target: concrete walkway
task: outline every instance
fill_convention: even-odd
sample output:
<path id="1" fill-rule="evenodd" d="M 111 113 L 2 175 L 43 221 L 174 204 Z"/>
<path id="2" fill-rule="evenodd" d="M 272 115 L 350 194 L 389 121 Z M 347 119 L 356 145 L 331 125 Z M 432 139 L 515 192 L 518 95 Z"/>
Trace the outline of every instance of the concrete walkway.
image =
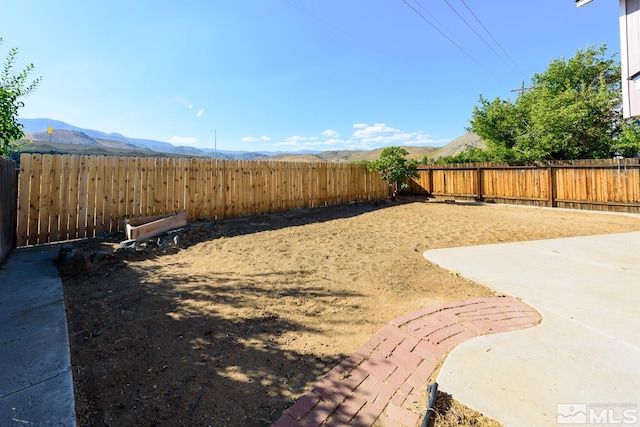
<path id="1" fill-rule="evenodd" d="M 518 297 L 538 310 L 543 315 L 543 322 L 538 327 L 507 335 L 484 336 L 460 345 L 448 357 L 438 377 L 440 389 L 451 394 L 461 402 L 508 426 L 555 426 L 570 422 L 574 425 L 605 424 L 640 425 L 640 232 L 434 250 L 424 252 L 427 259 L 449 270 L 506 294 Z"/>
<path id="2" fill-rule="evenodd" d="M 374 424 L 381 427 L 414 427 L 420 424 L 425 415 L 426 401 L 425 393 L 429 379 L 447 354 L 456 346 L 479 335 L 513 331 L 534 326 L 540 322 L 540 316 L 536 311 L 514 298 L 497 298 L 481 298 L 431 307 L 408 314 L 389 323 L 364 344 L 332 370 L 309 392 L 298 399 L 273 425 L 277 427 L 357 426 L 368 427 Z M 507 337 L 513 334 L 499 334 Z"/>
<path id="3" fill-rule="evenodd" d="M 57 256 L 58 246 L 43 246 L 15 250 L 7 263 L 0 271 L 0 426 L 76 426 L 68 336 L 61 278 L 52 262 Z"/>

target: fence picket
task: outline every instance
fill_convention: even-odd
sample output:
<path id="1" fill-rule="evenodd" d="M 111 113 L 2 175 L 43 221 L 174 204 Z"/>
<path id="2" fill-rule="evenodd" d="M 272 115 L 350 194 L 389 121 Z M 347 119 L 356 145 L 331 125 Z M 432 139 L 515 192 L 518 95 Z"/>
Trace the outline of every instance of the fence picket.
<path id="1" fill-rule="evenodd" d="M 41 194 L 39 210 L 39 218 L 40 230 L 38 239 L 38 243 L 44 243 L 50 241 L 50 230 L 52 219 L 49 214 L 52 201 L 54 197 L 52 188 L 54 171 L 53 168 L 53 156 L 50 154 L 44 154 L 42 160 Z"/>
<path id="2" fill-rule="evenodd" d="M 31 158 L 30 183 L 30 191 L 29 216 L 29 225 L 28 244 L 32 245 L 38 243 L 39 231 L 39 210 L 41 195 L 40 181 L 42 174 L 42 156 L 35 154 Z"/>
<path id="3" fill-rule="evenodd" d="M 57 241 L 61 240 L 60 235 L 60 204 L 61 194 L 60 190 L 61 184 L 61 178 L 60 174 L 61 166 L 61 156 L 53 156 L 52 161 L 51 170 L 52 178 L 49 203 L 50 203 L 49 211 L 50 213 L 50 241 Z"/>
<path id="4" fill-rule="evenodd" d="M 79 156 L 78 161 L 78 188 L 77 197 L 78 195 L 77 204 L 77 236 L 86 236 L 87 210 L 88 205 L 87 200 L 89 195 L 87 169 L 87 160 L 88 156 Z"/>
<path id="5" fill-rule="evenodd" d="M 23 155 L 21 158 L 19 173 L 18 188 L 17 224 L 16 234 L 17 236 L 17 246 L 25 246 L 28 244 L 29 228 L 29 214 L 31 174 L 31 166 L 32 156 L 28 155 Z"/>
<path id="6" fill-rule="evenodd" d="M 96 214 L 95 218 L 96 226 L 95 233 L 102 233 L 108 231 L 108 226 L 106 223 L 106 208 L 108 205 L 108 199 L 105 187 L 106 177 L 106 156 L 96 156 Z"/>

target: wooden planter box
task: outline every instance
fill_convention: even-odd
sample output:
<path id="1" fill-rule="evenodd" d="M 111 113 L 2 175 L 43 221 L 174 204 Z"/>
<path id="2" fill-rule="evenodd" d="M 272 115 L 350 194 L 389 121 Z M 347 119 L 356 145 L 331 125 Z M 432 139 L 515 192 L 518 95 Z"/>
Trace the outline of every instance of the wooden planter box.
<path id="1" fill-rule="evenodd" d="M 185 212 L 182 212 L 174 215 L 164 216 L 146 217 L 126 220 L 124 221 L 127 240 L 143 241 L 150 238 L 158 235 L 170 230 L 183 227 L 187 225 L 187 216 Z"/>

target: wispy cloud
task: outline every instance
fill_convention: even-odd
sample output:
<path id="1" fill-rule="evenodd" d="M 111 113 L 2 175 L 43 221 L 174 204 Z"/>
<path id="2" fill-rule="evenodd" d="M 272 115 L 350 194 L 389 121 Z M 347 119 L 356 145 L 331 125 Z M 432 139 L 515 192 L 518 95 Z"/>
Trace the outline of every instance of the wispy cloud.
<path id="1" fill-rule="evenodd" d="M 384 123 L 375 123 L 371 125 L 366 123 L 357 123 L 352 125 L 353 133 L 349 138 L 340 137 L 339 131 L 328 129 L 315 136 L 293 135 L 283 139 L 270 142 L 271 138 L 264 136 L 259 138 L 247 136 L 241 139 L 242 142 L 268 142 L 271 147 L 286 147 L 290 150 L 296 151 L 303 150 L 367 150 L 394 145 L 406 146 L 411 145 L 438 145 L 450 141 L 445 139 L 438 139 L 421 131 L 413 132 L 408 132 L 389 126 Z"/>
<path id="2" fill-rule="evenodd" d="M 296 142 L 294 143 L 305 142 L 315 141 L 319 140 L 319 137 L 307 137 L 295 135 L 285 139 L 285 142 Z"/>
<path id="3" fill-rule="evenodd" d="M 386 124 L 382 123 L 377 123 L 373 125 L 363 124 L 354 124 L 353 127 L 358 130 L 354 131 L 353 137 L 358 138 L 365 138 L 376 137 L 384 135 L 396 134 L 400 132 L 400 130 L 386 126 Z"/>
<path id="4" fill-rule="evenodd" d="M 298 149 L 318 149 L 318 147 L 324 145 L 324 142 L 317 140 L 311 140 L 302 142 L 297 140 L 283 140 L 285 141 L 278 142 L 272 145 L 279 146 L 283 146 L 294 147 Z"/>
<path id="5" fill-rule="evenodd" d="M 352 136 L 352 138 L 358 141 L 357 145 L 369 149 L 392 145 L 432 145 L 448 141 L 443 139 L 438 139 L 431 135 L 421 132 L 404 132 L 398 129 L 388 126 L 384 123 L 376 123 L 372 125 L 366 124 L 353 124 L 355 130 Z"/>
<path id="6" fill-rule="evenodd" d="M 190 144 L 197 143 L 198 139 L 194 137 L 187 137 L 173 136 L 169 141 L 170 143 L 175 144 Z"/>
<path id="7" fill-rule="evenodd" d="M 253 137 L 247 136 L 249 137 L 243 137 L 241 140 L 241 142 L 249 143 L 254 142 L 258 142 L 262 141 L 267 142 L 271 140 L 272 139 L 268 136 L 262 136 L 259 138 Z"/>

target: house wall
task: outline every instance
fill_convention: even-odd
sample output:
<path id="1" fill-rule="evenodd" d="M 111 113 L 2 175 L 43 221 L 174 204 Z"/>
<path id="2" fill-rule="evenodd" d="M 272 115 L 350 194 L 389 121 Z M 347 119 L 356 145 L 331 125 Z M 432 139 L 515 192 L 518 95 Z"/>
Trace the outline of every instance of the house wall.
<path id="1" fill-rule="evenodd" d="M 620 0 L 620 26 L 621 48 L 621 61 L 623 104 L 623 113 L 626 118 L 640 116 L 640 0 Z"/>

